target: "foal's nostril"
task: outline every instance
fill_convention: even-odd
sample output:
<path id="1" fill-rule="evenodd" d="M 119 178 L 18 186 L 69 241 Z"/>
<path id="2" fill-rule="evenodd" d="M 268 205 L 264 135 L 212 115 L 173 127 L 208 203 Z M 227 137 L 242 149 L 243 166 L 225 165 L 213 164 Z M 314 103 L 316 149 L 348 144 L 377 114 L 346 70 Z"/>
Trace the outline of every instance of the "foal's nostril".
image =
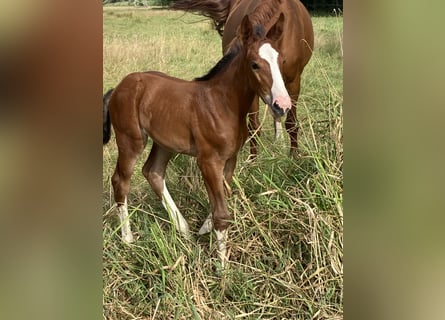
<path id="1" fill-rule="evenodd" d="M 278 102 L 274 102 L 272 106 L 272 109 L 275 114 L 279 116 L 283 116 L 284 114 L 284 110 L 276 103 Z"/>

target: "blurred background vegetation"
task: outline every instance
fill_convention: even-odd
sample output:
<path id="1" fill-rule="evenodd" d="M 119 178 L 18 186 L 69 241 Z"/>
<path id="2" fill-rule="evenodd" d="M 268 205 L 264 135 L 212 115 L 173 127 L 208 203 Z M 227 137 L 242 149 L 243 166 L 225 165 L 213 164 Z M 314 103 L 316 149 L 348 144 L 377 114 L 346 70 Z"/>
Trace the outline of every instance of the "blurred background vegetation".
<path id="1" fill-rule="evenodd" d="M 310 11 L 324 11 L 343 10 L 343 0 L 300 0 Z M 116 0 L 103 0 L 103 4 L 109 4 L 109 3 L 136 6 L 166 6 L 175 1 L 173 0 L 130 0 L 126 1 Z"/>

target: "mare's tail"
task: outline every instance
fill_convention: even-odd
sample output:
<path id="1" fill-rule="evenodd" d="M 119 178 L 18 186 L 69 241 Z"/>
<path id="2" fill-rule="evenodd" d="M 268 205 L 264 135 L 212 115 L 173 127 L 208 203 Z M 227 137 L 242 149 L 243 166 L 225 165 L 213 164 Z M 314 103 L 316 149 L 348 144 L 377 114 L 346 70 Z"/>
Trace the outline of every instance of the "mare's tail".
<path id="1" fill-rule="evenodd" d="M 113 88 L 108 91 L 107 91 L 103 97 L 103 145 L 107 144 L 109 142 L 111 135 L 111 124 L 108 106 L 111 95 L 114 89 L 115 88 Z"/>
<path id="2" fill-rule="evenodd" d="M 219 34 L 222 36 L 225 23 L 228 17 L 230 10 L 231 0 L 177 0 L 170 6 L 172 9 L 179 10 L 196 13 L 212 19 L 215 27 Z"/>

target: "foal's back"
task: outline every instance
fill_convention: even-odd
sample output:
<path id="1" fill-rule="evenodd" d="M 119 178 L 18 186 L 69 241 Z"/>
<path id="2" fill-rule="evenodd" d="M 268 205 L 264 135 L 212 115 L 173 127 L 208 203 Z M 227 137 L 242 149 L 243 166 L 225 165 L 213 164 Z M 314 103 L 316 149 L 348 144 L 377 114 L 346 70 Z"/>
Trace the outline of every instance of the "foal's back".
<path id="1" fill-rule="evenodd" d="M 160 72 L 150 71 L 132 73 L 125 77 L 116 88 L 109 106 L 111 119 L 115 131 L 139 139 L 146 141 L 148 135 L 152 140 L 165 149 L 177 153 L 183 153 L 196 156 L 196 149 L 194 143 L 194 131 L 196 127 L 198 114 L 202 113 L 201 106 L 205 104 L 206 95 L 202 93 L 206 88 L 193 81 L 188 81 L 169 76 Z"/>

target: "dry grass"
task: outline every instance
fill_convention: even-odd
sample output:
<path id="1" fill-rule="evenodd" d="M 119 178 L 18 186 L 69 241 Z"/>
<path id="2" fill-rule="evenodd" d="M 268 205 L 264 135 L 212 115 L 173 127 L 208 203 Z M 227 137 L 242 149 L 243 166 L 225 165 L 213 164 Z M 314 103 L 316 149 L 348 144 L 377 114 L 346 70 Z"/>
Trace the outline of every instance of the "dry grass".
<path id="1" fill-rule="evenodd" d="M 171 161 L 167 173 L 167 184 L 172 195 L 190 225 L 193 235 L 192 240 L 183 240 L 173 229 L 164 210 L 140 172 L 143 161 L 138 164 L 133 177 L 130 198 L 131 223 L 137 240 L 131 245 L 124 245 L 119 238 L 119 225 L 114 214 L 110 178 L 114 168 L 117 150 L 114 141 L 104 147 L 103 184 L 104 188 L 103 251 L 103 313 L 105 319 L 342 319 L 343 292 L 342 135 L 342 62 L 341 39 L 342 17 L 316 17 L 314 21 L 317 49 L 305 72 L 299 106 L 300 133 L 299 140 L 302 156 L 296 162 L 287 156 L 288 140 L 274 142 L 270 117 L 266 117 L 261 137 L 260 155 L 256 162 L 247 163 L 248 147 L 241 151 L 228 205 L 233 217 L 233 223 L 229 230 L 230 265 L 222 275 L 216 271 L 217 262 L 212 235 L 198 236 L 197 232 L 209 211 L 208 198 L 194 159 L 179 155 Z M 113 86 L 127 73 L 137 70 L 160 70 L 188 80 L 203 74 L 220 58 L 220 39 L 207 22 L 200 17 L 159 10 L 139 10 L 104 8 L 104 91 Z M 141 157 L 147 158 L 149 147 Z"/>

